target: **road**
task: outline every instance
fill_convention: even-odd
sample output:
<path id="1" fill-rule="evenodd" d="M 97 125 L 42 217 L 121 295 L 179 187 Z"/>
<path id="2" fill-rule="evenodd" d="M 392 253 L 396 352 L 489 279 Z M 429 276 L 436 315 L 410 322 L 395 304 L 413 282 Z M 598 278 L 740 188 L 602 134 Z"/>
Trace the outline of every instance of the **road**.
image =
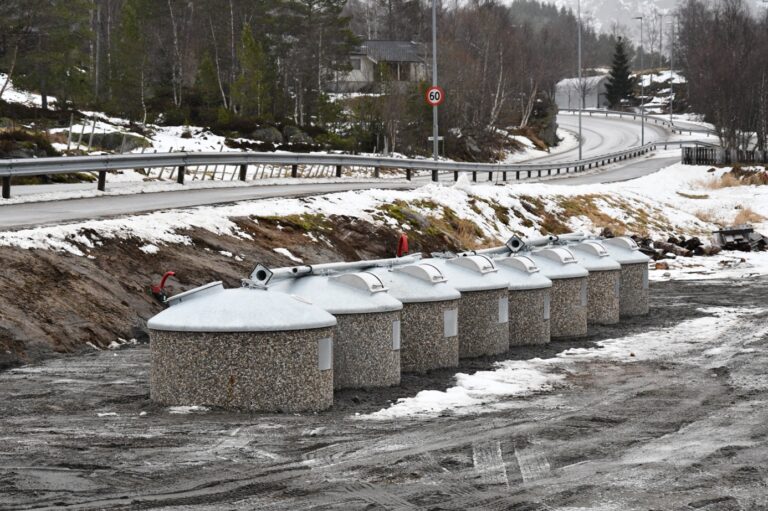
<path id="1" fill-rule="evenodd" d="M 408 189 L 420 186 L 429 182 L 428 174 L 424 173 L 410 183 L 394 180 L 346 183 L 320 183 L 201 189 L 96 197 L 42 202 L 0 205 L 0 229 L 15 229 L 33 226 L 148 212 L 157 210 L 227 203 L 245 200 L 320 194 L 373 188 Z M 641 144 L 641 125 L 637 122 L 625 119 L 583 116 L 583 130 L 584 141 L 583 153 L 585 157 L 613 152 Z M 627 180 L 652 173 L 679 160 L 679 158 L 644 158 L 615 164 L 606 170 L 579 176 L 570 175 L 557 180 L 558 184 L 589 184 Z M 646 141 L 663 141 L 670 136 L 669 132 L 658 126 L 646 123 Z M 537 159 L 537 162 L 559 162 L 578 159 L 578 148 L 557 154 Z M 578 118 L 572 115 L 559 115 L 558 122 L 563 128 L 578 132 Z M 446 182 L 453 181 L 453 173 L 442 173 L 439 181 Z M 93 183 L 78 185 L 66 185 L 71 189 L 82 186 L 93 189 Z"/>

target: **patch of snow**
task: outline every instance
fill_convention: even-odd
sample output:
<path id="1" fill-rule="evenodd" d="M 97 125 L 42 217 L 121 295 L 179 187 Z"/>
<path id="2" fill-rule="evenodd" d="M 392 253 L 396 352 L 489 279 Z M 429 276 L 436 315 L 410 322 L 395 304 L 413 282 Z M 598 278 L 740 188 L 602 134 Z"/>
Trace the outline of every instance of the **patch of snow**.
<path id="1" fill-rule="evenodd" d="M 140 246 L 139 249 L 140 250 L 145 253 L 151 255 L 155 254 L 159 252 L 159 247 L 153 244 L 145 244 L 147 245 Z"/>
<path id="2" fill-rule="evenodd" d="M 288 249 L 284 248 L 274 248 L 273 251 L 277 253 L 286 257 L 292 261 L 298 263 L 303 263 L 303 259 L 297 257 L 291 253 Z"/>
<path id="3" fill-rule="evenodd" d="M 101 418 L 106 417 L 116 417 L 119 415 L 115 412 L 106 412 L 102 413 L 97 413 L 97 417 Z"/>
<path id="4" fill-rule="evenodd" d="M 203 413 L 209 411 L 209 408 L 203 406 L 195 405 L 189 406 L 177 406 L 169 407 L 168 410 L 170 414 L 180 414 Z"/>

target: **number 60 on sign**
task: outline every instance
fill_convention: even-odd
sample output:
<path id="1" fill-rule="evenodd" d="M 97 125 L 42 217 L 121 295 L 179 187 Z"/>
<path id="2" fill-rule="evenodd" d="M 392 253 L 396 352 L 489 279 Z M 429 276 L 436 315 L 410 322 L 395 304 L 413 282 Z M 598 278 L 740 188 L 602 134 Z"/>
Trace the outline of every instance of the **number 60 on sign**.
<path id="1" fill-rule="evenodd" d="M 426 102 L 431 106 L 436 107 L 443 103 L 445 99 L 445 92 L 441 87 L 437 86 L 433 86 L 427 89 L 425 96 Z"/>

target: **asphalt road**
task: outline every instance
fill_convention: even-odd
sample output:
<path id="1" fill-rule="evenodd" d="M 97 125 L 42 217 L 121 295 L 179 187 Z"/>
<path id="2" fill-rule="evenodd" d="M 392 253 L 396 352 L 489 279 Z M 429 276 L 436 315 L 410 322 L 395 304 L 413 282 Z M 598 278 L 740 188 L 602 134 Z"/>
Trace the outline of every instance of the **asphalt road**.
<path id="1" fill-rule="evenodd" d="M 345 183 L 321 183 L 202 189 L 97 197 L 43 202 L 0 205 L 0 229 L 15 229 L 42 225 L 149 212 L 157 210 L 236 202 L 246 200 L 319 194 L 372 188 L 407 189 L 417 187 L 430 181 L 426 173 L 410 183 L 399 181 L 380 181 Z M 638 122 L 622 119 L 583 116 L 582 127 L 584 142 L 582 152 L 585 157 L 613 152 L 641 144 L 641 126 Z M 623 181 L 652 173 L 675 162 L 679 158 L 643 158 L 615 164 L 605 170 L 578 176 L 572 175 L 550 180 L 569 185 Z M 669 133 L 661 127 L 646 123 L 645 141 L 661 141 L 669 138 Z M 559 162 L 578 159 L 578 149 L 573 149 L 559 154 L 536 159 L 537 162 Z M 557 120 L 561 127 L 578 132 L 578 118 L 572 115 L 560 115 Z M 453 181 L 453 173 L 442 173 L 439 181 L 446 182 Z"/>

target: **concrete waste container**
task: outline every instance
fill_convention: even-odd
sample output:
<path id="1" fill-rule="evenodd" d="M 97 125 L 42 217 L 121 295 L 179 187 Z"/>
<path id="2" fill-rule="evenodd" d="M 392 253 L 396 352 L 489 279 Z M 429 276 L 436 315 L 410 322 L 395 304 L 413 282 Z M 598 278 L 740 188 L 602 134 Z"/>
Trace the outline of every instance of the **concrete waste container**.
<path id="1" fill-rule="evenodd" d="M 614 259 L 621 265 L 620 304 L 620 316 L 627 317 L 645 315 L 649 313 L 649 283 L 648 266 L 650 258 L 641 252 L 633 239 L 626 237 L 609 238 L 601 241 L 603 245 L 610 255 Z"/>
<path id="2" fill-rule="evenodd" d="M 588 323 L 607 325 L 619 323 L 620 299 L 620 287 L 621 265 L 611 257 L 605 248 L 599 241 L 587 240 L 569 245 L 578 262 L 588 270 L 588 308 L 587 315 Z"/>
<path id="3" fill-rule="evenodd" d="M 221 282 L 215 282 L 172 297 L 168 301 L 169 307 L 149 320 L 151 360 L 150 377 L 150 395 L 152 400 L 165 405 L 209 405 L 250 411 L 291 412 L 320 411 L 332 406 L 333 394 L 332 346 L 336 319 L 326 311 L 283 294 L 248 288 L 224 289 Z"/>
<path id="4" fill-rule="evenodd" d="M 536 345 L 545 344 L 550 341 L 550 306 L 552 281 L 544 275 L 532 259 L 524 255 L 510 255 L 494 259 L 500 275 L 509 281 L 509 321 L 510 347 L 526 345 Z"/>
<path id="5" fill-rule="evenodd" d="M 552 281 L 550 311 L 550 338 L 578 337 L 587 335 L 588 271 L 578 263 L 573 253 L 565 247 L 550 247 L 521 254 L 532 259 L 544 275 Z"/>
<path id="6" fill-rule="evenodd" d="M 450 285 L 461 293 L 459 304 L 459 358 L 467 358 L 504 353 L 509 349 L 509 303 L 508 281 L 499 275 L 498 269 L 490 258 L 479 254 L 449 259 L 434 258 L 424 259 L 423 263 L 430 264 L 438 268 L 446 277 Z"/>
<path id="7" fill-rule="evenodd" d="M 401 315 L 401 347 L 400 352 L 402 372 L 424 373 L 437 368 L 457 367 L 459 359 L 458 310 L 461 294 L 447 282 L 446 278 L 436 266 L 427 263 L 398 266 L 390 268 L 378 268 L 371 270 L 383 283 L 389 289 L 388 293 L 403 304 Z"/>
<path id="8" fill-rule="evenodd" d="M 333 355 L 334 375 L 334 388 L 339 389 L 394 386 L 400 384 L 401 364 L 400 350 L 401 336 L 400 312 L 403 307 L 402 303 L 387 293 L 387 288 L 378 276 L 368 272 L 355 272 L 328 276 L 314 275 L 278 280 L 270 285 L 270 290 L 287 293 L 302 298 L 334 315 L 337 320 Z"/>

